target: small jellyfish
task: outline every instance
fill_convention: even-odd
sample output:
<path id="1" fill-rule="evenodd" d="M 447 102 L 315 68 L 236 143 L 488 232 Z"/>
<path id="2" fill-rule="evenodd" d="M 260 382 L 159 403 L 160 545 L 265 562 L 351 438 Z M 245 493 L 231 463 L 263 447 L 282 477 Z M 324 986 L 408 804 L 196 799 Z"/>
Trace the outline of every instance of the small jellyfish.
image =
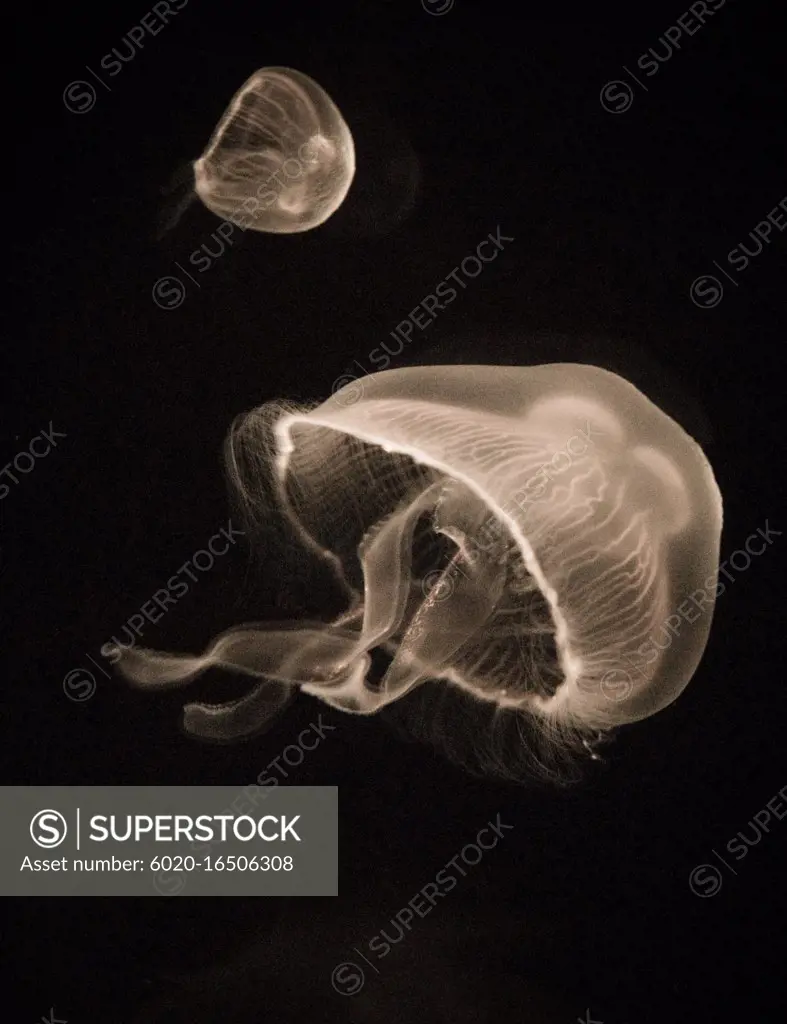
<path id="1" fill-rule="evenodd" d="M 355 174 L 355 153 L 352 135 L 339 110 L 324 90 L 308 76 L 289 68 L 271 67 L 256 71 L 234 96 L 201 157 L 194 164 L 195 190 L 206 207 L 218 216 L 244 228 L 281 234 L 307 231 L 325 222 L 343 203 Z"/>
<path id="2" fill-rule="evenodd" d="M 447 694 L 463 702 L 464 749 L 475 748 L 473 761 L 506 773 L 519 752 L 499 739 L 501 722 L 514 722 L 517 742 L 535 741 L 542 765 L 557 753 L 587 751 L 614 727 L 650 716 L 672 702 L 690 682 L 707 643 L 715 599 L 722 514 L 721 494 L 700 445 L 634 386 L 614 373 L 587 364 L 525 366 L 427 366 L 384 371 L 351 383 L 311 410 L 269 403 L 239 418 L 225 445 L 229 478 L 249 521 L 259 528 L 271 515 L 263 480 L 305 549 L 333 573 L 347 597 L 345 613 L 333 622 L 247 624 L 219 636 L 203 656 L 169 655 L 131 648 L 121 652 L 119 667 L 129 679 L 144 687 L 180 685 L 216 665 L 260 680 L 248 696 L 224 705 L 188 704 L 183 718 L 186 730 L 221 742 L 249 735 L 269 721 L 297 688 L 345 712 L 365 715 L 414 700 L 418 716 L 440 713 L 440 731 L 446 735 Z M 471 724 L 467 704 L 484 710 L 488 729 Z M 380 677 L 375 679 L 371 654 L 385 658 Z"/>

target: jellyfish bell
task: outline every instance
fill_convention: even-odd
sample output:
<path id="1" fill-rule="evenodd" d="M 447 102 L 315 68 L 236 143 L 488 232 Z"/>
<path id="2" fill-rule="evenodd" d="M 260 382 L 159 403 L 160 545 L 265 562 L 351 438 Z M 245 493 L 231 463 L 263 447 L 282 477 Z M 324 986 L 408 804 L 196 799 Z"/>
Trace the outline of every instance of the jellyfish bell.
<path id="1" fill-rule="evenodd" d="M 411 696 L 426 684 L 487 710 L 496 727 L 501 716 L 524 725 L 548 747 L 575 749 L 617 726 L 643 719 L 670 704 L 691 681 L 707 641 L 715 598 L 722 513 L 721 497 L 706 455 L 685 431 L 624 378 L 594 366 L 566 363 L 535 366 L 430 366 L 385 371 L 351 383 L 311 410 L 268 404 L 237 420 L 226 446 L 231 481 L 250 517 L 266 515 L 256 498 L 261 465 L 267 466 L 280 510 L 301 543 L 330 569 L 346 595 L 346 612 L 331 623 L 254 624 L 226 632 L 199 658 L 133 650 L 118 663 L 129 678 L 144 686 L 181 685 L 212 665 L 227 667 L 262 680 L 248 698 L 218 707 L 188 705 L 186 728 L 222 740 L 249 734 L 298 688 L 340 710 L 367 716 Z M 389 657 L 381 678 L 371 681 L 371 653 L 380 648 Z M 476 732 L 469 742 L 482 747 L 486 739 Z"/>
<path id="2" fill-rule="evenodd" d="M 304 232 L 320 225 L 335 213 L 347 195 L 355 173 L 355 151 L 351 132 L 333 101 L 317 83 L 303 73 L 282 66 L 259 69 L 238 90 L 218 124 L 203 154 L 194 164 L 195 191 L 206 207 L 218 216 L 245 229 L 276 233 Z"/>

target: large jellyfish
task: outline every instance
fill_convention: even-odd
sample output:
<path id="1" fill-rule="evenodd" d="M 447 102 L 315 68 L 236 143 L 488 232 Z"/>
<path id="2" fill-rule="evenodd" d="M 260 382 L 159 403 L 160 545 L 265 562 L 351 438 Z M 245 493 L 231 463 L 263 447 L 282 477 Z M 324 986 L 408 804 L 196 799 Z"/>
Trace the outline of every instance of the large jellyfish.
<path id="1" fill-rule="evenodd" d="M 723 502 L 711 468 L 699 445 L 633 385 L 611 372 L 589 365 L 553 364 L 536 366 L 426 366 L 385 371 L 351 383 L 311 410 L 269 403 L 237 419 L 225 446 L 229 476 L 249 521 L 262 526 L 272 513 L 266 487 L 303 546 L 335 575 L 347 596 L 346 612 L 334 621 L 243 625 L 219 636 L 202 656 L 171 655 L 131 648 L 121 651 L 120 671 L 143 688 L 181 685 L 214 665 L 255 677 L 257 686 L 244 698 L 220 705 L 188 703 L 183 714 L 186 731 L 222 742 L 253 734 L 299 689 L 343 711 L 366 716 L 395 703 L 417 702 L 421 717 L 450 695 L 485 710 L 494 730 L 502 717 L 517 722 L 517 737 L 536 737 L 546 751 L 579 749 L 615 727 L 650 716 L 676 699 L 694 674 L 708 640 L 716 591 Z M 469 746 L 485 742 L 476 727 Z"/>
<path id="2" fill-rule="evenodd" d="M 272 67 L 256 71 L 233 97 L 201 157 L 194 164 L 195 190 L 206 207 L 217 215 L 244 228 L 273 233 L 305 232 L 325 222 L 343 203 L 355 174 L 355 151 L 351 133 L 340 112 L 325 91 L 309 77 L 290 68 Z"/>

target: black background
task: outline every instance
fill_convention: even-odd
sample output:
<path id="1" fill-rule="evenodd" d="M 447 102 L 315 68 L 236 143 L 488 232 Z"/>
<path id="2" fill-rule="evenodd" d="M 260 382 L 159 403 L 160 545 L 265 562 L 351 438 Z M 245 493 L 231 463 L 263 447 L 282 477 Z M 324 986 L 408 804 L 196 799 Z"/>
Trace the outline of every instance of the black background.
<path id="1" fill-rule="evenodd" d="M 785 822 L 776 822 L 709 899 L 690 891 L 689 872 L 726 844 L 784 785 L 784 649 L 781 535 L 719 597 L 710 643 L 693 683 L 672 707 L 620 734 L 569 790 L 471 779 L 426 747 L 407 744 L 377 720 L 353 720 L 300 696 L 267 734 L 243 746 L 214 747 L 193 742 L 177 731 L 182 695 L 147 696 L 99 674 L 96 695 L 82 703 L 67 699 L 61 680 L 104 643 L 229 516 L 219 449 L 233 416 L 270 398 L 318 399 L 370 352 L 496 226 L 514 240 L 394 363 L 598 361 L 627 375 L 702 440 L 726 501 L 722 559 L 760 527 L 785 528 L 777 491 L 784 464 L 785 235 L 777 233 L 712 309 L 695 306 L 688 290 L 785 197 L 783 37 L 775 4 L 730 2 L 635 90 L 630 110 L 603 110 L 599 90 L 650 48 L 683 11 L 680 5 L 545 7 L 457 2 L 442 16 L 429 15 L 417 0 L 323 4 L 193 0 L 78 114 L 68 112 L 61 96 L 147 12 L 138 4 L 28 12 L 17 72 L 21 123 L 6 140 L 18 179 L 6 198 L 11 297 L 24 297 L 20 319 L 8 336 L 3 465 L 50 423 L 67 435 L 3 501 L 4 783 L 247 785 L 319 713 L 336 728 L 286 781 L 341 787 L 340 897 L 330 900 L 5 900 L 1 957 L 20 995 L 12 1019 L 132 1022 L 146 1005 L 156 1020 L 251 1022 L 309 1021 L 566 1022 L 590 1016 L 607 1024 L 673 1021 L 778 1021 Z M 197 203 L 157 239 L 167 184 L 200 153 L 230 97 L 252 71 L 267 64 L 297 67 L 322 84 L 345 114 L 358 144 L 358 177 L 345 205 L 322 229 L 291 237 L 245 233 L 169 311 L 151 300 L 152 285 L 210 239 L 220 222 Z M 288 571 L 271 561 L 262 576 L 239 547 L 144 635 L 150 645 L 194 651 L 234 622 L 271 615 Z M 497 812 L 515 828 L 386 958 L 358 996 L 342 998 L 330 986 L 331 969 L 374 934 Z M 296 592 L 296 615 L 320 598 Z"/>

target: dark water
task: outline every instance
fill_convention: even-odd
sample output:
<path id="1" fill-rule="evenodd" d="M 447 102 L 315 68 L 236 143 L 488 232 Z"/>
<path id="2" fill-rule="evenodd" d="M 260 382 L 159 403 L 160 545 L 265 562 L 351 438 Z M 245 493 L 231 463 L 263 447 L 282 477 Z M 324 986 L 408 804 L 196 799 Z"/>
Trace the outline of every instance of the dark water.
<path id="1" fill-rule="evenodd" d="M 14 1019 L 83 1022 L 508 1022 L 566 1024 L 587 1018 L 610 1024 L 778 1020 L 780 955 L 772 923 L 783 895 L 784 820 L 758 835 L 750 823 L 783 786 L 783 575 L 776 572 L 782 535 L 747 565 L 735 554 L 760 527 L 784 528 L 777 490 L 783 467 L 786 238 L 775 215 L 761 252 L 749 234 L 784 199 L 783 62 L 772 6 L 724 4 L 670 52 L 662 38 L 682 12 L 677 8 L 517 8 L 459 0 L 444 14 L 429 13 L 417 0 L 321 4 L 190 2 L 132 51 L 122 40 L 147 12 L 133 4 L 33 13 L 10 107 L 27 111 L 8 143 L 19 181 L 7 195 L 10 296 L 24 301 L 5 345 L 3 465 L 50 425 L 65 435 L 1 501 L 4 645 L 3 776 L 5 784 L 246 785 L 321 711 L 336 731 L 287 775 L 287 784 L 340 786 L 340 896 L 323 900 L 5 899 L 1 958 L 20 996 Z M 146 695 L 96 671 L 98 691 L 83 704 L 65 698 L 61 680 L 98 651 L 229 517 L 220 446 L 235 415 L 268 399 L 319 400 L 339 377 L 371 373 L 389 364 L 600 362 L 634 381 L 703 443 L 726 500 L 722 558 L 729 560 L 708 650 L 693 682 L 673 707 L 617 736 L 569 790 L 472 778 L 375 720 L 351 719 L 299 697 L 266 734 L 246 745 L 218 748 L 191 742 L 177 730 L 181 694 Z M 231 95 L 252 71 L 264 65 L 294 66 L 321 82 L 345 114 L 358 144 L 358 178 L 344 207 L 318 231 L 289 237 L 235 232 L 228 243 L 216 234 L 219 222 L 197 202 L 178 212 L 178 168 L 198 156 Z M 159 625 L 146 624 L 142 643 L 197 652 L 216 633 L 243 619 L 334 613 L 342 604 L 329 579 L 311 578 L 236 546 L 183 593 Z M 395 915 L 496 815 L 513 827 L 495 849 L 400 937 Z M 356 996 L 332 989 L 330 972 L 385 931 L 390 949 Z M 508 239 L 476 278 L 450 276 L 489 234 Z M 457 294 L 430 322 L 408 316 L 442 281 Z M 69 113 L 62 92 L 77 78 L 95 84 L 95 105 Z M 721 887 L 713 896 L 692 893 L 689 875 L 704 862 L 718 867 Z M 155 305 L 154 284 L 176 276 L 186 290 L 173 309 Z M 233 696 L 245 686 L 215 673 L 196 685 L 201 694 Z M 723 852 L 739 830 L 749 838 L 740 861 Z M 134 57 L 113 70 L 112 48 Z"/>

